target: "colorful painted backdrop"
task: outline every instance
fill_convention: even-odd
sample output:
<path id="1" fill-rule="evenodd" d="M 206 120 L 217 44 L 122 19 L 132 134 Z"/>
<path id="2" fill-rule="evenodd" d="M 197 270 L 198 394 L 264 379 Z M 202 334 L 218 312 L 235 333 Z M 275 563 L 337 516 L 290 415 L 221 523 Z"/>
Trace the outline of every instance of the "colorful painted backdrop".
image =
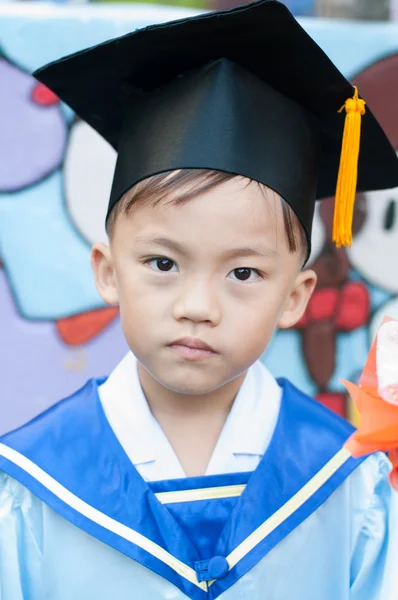
<path id="1" fill-rule="evenodd" d="M 91 242 L 105 238 L 103 219 L 115 160 L 114 151 L 50 92 L 31 77 L 32 69 L 68 53 L 154 22 L 193 14 L 185 9 L 140 5 L 109 6 L 103 5 L 70 6 L 22 5 L 0 4 L 0 428 L 0 433 L 17 426 L 82 384 L 90 377 L 106 375 L 127 351 L 116 311 L 103 305 L 95 289 L 89 263 Z M 355 225 L 355 241 L 352 251 L 337 251 L 329 244 L 332 202 L 326 202 L 316 213 L 312 264 L 319 274 L 319 286 L 303 319 L 294 330 L 277 333 L 264 359 L 275 375 L 283 375 L 342 414 L 353 417 L 339 378 L 355 379 L 360 372 L 375 328 L 384 312 L 398 318 L 398 189 L 359 196 Z M 398 150 L 398 26 L 393 24 L 340 23 L 306 19 L 301 23 L 349 77 L 355 80 Z"/>

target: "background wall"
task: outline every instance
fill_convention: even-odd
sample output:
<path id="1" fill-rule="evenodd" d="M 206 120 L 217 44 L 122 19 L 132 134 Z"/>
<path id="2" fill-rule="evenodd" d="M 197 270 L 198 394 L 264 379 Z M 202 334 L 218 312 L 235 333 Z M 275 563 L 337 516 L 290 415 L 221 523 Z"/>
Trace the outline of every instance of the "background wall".
<path id="1" fill-rule="evenodd" d="M 189 15 L 191 10 L 150 5 L 99 5 L 67 6 L 0 4 L 0 399 L 0 433 L 19 425 L 82 384 L 90 377 L 107 375 L 126 351 L 116 310 L 104 307 L 95 289 L 89 263 L 91 242 L 105 238 L 103 221 L 115 157 L 112 149 L 53 95 L 30 76 L 32 70 L 67 53 L 154 22 Z M 358 198 L 354 246 L 349 252 L 335 250 L 329 243 L 333 202 L 323 203 L 316 215 L 312 263 L 319 275 L 319 285 L 304 319 L 294 330 L 278 332 L 263 359 L 275 375 L 284 376 L 342 414 L 355 418 L 338 379 L 356 379 L 362 369 L 373 333 L 384 312 L 398 318 L 398 190 L 366 194 Z M 341 22 L 307 19 L 300 21 L 349 78 L 354 79 L 398 149 L 398 26 L 391 23 Z"/>

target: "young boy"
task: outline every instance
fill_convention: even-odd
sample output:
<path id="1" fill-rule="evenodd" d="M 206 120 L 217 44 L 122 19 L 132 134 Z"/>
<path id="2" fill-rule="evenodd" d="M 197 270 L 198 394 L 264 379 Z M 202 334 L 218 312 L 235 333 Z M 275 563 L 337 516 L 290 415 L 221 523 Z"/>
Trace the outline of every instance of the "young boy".
<path id="1" fill-rule="evenodd" d="M 89 381 L 86 386 L 22 428 L 3 437 L 0 450 L 0 600 L 108 600 L 206 599 L 253 600 L 363 600 L 394 597 L 382 577 L 386 566 L 390 567 L 388 460 L 382 454 L 354 460 L 344 445 L 353 428 L 284 380 L 276 381 L 259 361 L 276 327 L 290 327 L 300 319 L 317 280 L 314 272 L 303 267 L 309 255 L 314 198 L 334 195 L 345 117 L 351 133 L 345 133 L 339 179 L 340 193 L 356 166 L 347 164 L 364 107 L 354 90 L 281 3 L 265 0 L 245 7 L 145 29 L 69 57 L 44 68 L 36 75 L 119 150 L 107 221 L 110 244 L 93 246 L 92 263 L 99 292 L 105 301 L 119 306 L 123 331 L 131 351 L 106 381 Z M 398 159 L 369 109 L 363 117 L 358 179 L 359 190 L 398 186 Z M 336 214 L 336 232 L 349 242 L 349 217 Z M 347 117 L 337 112 L 352 95 L 346 107 Z M 340 198 L 344 213 L 351 197 Z"/>

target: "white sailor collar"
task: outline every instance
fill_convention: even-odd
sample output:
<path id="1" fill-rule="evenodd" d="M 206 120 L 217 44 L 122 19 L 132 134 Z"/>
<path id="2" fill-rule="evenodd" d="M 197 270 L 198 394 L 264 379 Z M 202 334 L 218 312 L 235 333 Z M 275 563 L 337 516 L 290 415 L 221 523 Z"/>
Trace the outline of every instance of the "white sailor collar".
<path id="1" fill-rule="evenodd" d="M 105 414 L 113 431 L 133 464 L 138 468 L 144 477 L 149 480 L 184 477 L 184 472 L 171 446 L 161 428 L 151 412 L 142 390 L 139 379 L 136 359 L 130 351 L 117 366 L 103 385 L 99 386 L 99 394 Z M 274 430 L 280 408 L 281 390 L 277 382 L 263 365 L 258 360 L 249 370 L 234 402 L 205 474 L 213 474 L 254 470 L 268 446 Z"/>

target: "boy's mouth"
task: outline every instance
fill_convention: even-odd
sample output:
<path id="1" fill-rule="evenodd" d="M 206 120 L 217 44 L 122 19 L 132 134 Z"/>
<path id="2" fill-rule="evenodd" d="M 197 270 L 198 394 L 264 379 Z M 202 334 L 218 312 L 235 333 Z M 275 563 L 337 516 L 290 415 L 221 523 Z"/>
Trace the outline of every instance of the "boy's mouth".
<path id="1" fill-rule="evenodd" d="M 200 360 L 215 355 L 216 351 L 212 347 L 201 340 L 197 338 L 185 337 L 172 342 L 168 347 L 180 356 L 188 360 Z"/>

